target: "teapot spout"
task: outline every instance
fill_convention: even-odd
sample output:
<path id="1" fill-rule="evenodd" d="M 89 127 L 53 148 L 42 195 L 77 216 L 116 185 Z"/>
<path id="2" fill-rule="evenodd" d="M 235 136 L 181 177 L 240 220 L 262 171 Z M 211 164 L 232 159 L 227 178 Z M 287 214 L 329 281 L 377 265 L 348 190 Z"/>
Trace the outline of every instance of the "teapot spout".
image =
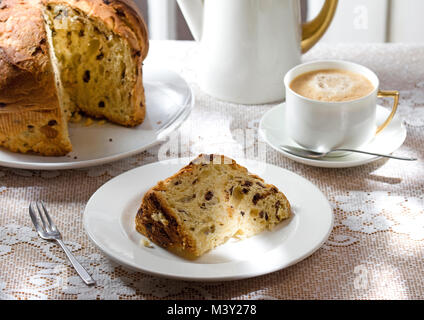
<path id="1" fill-rule="evenodd" d="M 176 0 L 186 21 L 195 40 L 200 41 L 202 33 L 203 23 L 203 12 L 204 0 Z"/>

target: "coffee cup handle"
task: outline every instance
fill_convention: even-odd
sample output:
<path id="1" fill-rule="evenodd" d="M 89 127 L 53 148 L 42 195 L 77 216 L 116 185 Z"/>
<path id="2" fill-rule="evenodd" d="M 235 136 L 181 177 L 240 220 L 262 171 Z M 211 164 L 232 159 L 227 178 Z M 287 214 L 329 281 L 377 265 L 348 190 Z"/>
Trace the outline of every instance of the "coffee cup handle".
<path id="1" fill-rule="evenodd" d="M 394 100 L 393 106 L 390 114 L 386 121 L 381 125 L 378 128 L 376 134 L 378 134 L 387 127 L 394 117 L 398 107 L 399 101 L 399 92 L 397 91 L 386 91 L 380 90 L 378 93 L 378 98 L 393 98 Z"/>

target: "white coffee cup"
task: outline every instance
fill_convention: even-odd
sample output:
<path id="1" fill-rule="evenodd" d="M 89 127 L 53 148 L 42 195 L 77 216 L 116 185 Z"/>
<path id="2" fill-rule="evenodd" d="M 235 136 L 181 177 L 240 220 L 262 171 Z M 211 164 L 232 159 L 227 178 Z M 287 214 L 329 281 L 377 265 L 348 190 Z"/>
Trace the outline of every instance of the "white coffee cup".
<path id="1" fill-rule="evenodd" d="M 399 91 L 385 91 L 379 90 L 379 80 L 375 73 L 366 67 L 351 62 L 332 60 L 308 62 L 295 67 L 286 74 L 284 81 L 286 92 L 286 130 L 293 140 L 305 148 L 318 151 L 327 151 L 337 148 L 358 148 L 368 142 L 388 125 L 396 113 L 399 99 Z M 290 85 L 295 78 L 305 73 L 325 69 L 340 69 L 361 74 L 371 81 L 374 89 L 370 94 L 355 100 L 339 102 L 328 102 L 313 100 L 298 94 L 291 89 Z M 388 118 L 382 125 L 378 126 L 376 119 L 377 97 L 390 97 L 394 99 L 392 111 Z"/>

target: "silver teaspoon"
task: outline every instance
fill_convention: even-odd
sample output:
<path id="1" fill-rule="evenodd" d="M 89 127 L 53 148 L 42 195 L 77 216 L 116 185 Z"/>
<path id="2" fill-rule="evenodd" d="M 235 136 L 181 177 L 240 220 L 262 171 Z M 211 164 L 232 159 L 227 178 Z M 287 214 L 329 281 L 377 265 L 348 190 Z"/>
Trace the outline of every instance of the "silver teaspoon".
<path id="1" fill-rule="evenodd" d="M 293 155 L 305 158 L 314 159 L 319 159 L 323 158 L 329 154 L 333 152 L 352 152 L 366 154 L 376 156 L 389 158 L 399 160 L 412 161 L 416 161 L 418 158 L 411 158 L 401 157 L 389 155 L 374 153 L 365 151 L 350 149 L 340 148 L 331 150 L 327 152 L 319 152 L 305 149 L 287 145 L 281 145 L 280 148 L 284 151 Z"/>

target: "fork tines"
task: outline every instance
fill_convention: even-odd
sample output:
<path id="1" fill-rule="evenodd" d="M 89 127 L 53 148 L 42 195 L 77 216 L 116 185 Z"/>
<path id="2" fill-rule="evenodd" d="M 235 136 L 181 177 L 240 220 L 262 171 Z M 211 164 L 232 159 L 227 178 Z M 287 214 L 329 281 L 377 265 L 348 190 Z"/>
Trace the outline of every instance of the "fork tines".
<path id="1" fill-rule="evenodd" d="M 58 233 L 58 230 L 56 226 L 52 220 L 43 202 L 42 201 L 38 201 L 34 203 L 30 203 L 29 207 L 29 211 L 31 219 L 38 232 L 54 233 Z M 39 219 L 40 218 L 42 225 L 42 227 L 40 224 L 37 217 L 37 212 L 38 214 Z M 36 209 L 33 208 L 35 207 Z"/>

